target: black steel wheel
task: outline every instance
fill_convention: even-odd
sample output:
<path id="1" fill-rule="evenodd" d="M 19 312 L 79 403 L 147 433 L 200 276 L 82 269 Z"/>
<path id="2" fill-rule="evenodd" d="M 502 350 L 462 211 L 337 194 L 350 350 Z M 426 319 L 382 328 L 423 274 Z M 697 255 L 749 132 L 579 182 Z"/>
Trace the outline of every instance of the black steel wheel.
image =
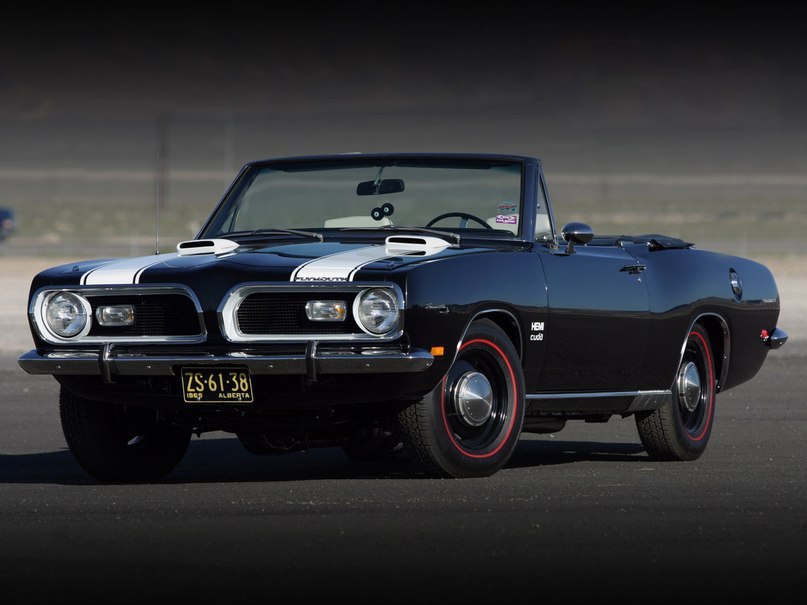
<path id="1" fill-rule="evenodd" d="M 454 363 L 438 385 L 423 399 L 404 408 L 398 416 L 407 447 L 413 452 L 415 459 L 429 475 L 444 477 L 479 477 L 492 475 L 505 465 L 516 447 L 521 431 L 524 413 L 524 380 L 519 358 L 509 338 L 496 324 L 488 320 L 473 322 L 464 338 Z"/>
<path id="2" fill-rule="evenodd" d="M 190 429 L 175 427 L 160 419 L 156 410 L 107 402 L 92 401 L 79 397 L 62 386 L 60 394 L 60 415 L 62 427 L 69 449 L 81 467 L 101 482 L 145 482 L 157 480 L 169 474 L 182 459 L 187 449 L 192 432 Z"/>
<path id="3" fill-rule="evenodd" d="M 708 335 L 701 326 L 697 325 L 690 331 L 672 389 L 672 398 L 657 410 L 636 416 L 637 428 L 642 442 L 647 452 L 652 458 L 660 460 L 695 460 L 706 450 L 713 424 L 716 392 L 715 366 Z"/>

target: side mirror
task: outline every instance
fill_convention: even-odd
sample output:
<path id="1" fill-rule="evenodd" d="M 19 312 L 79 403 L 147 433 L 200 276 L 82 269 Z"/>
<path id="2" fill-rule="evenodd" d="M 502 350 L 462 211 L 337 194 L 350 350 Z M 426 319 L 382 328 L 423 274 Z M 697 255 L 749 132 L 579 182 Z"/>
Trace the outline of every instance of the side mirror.
<path id="1" fill-rule="evenodd" d="M 574 251 L 574 244 L 579 244 L 583 245 L 587 244 L 593 239 L 594 235 L 593 229 L 587 224 L 577 222 L 573 222 L 564 226 L 561 232 L 562 236 L 567 243 L 566 254 L 572 254 Z"/>

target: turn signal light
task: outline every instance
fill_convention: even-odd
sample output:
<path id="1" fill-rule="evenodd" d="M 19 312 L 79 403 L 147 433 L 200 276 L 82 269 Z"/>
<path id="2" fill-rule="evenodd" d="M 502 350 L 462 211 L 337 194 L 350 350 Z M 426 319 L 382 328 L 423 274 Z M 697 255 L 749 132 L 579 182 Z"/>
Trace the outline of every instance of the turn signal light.
<path id="1" fill-rule="evenodd" d="M 347 311 L 347 305 L 346 301 L 327 300 L 322 300 L 318 301 L 308 301 L 305 306 L 306 314 L 309 320 L 313 321 L 336 322 L 345 320 Z"/>
<path id="2" fill-rule="evenodd" d="M 135 311 L 133 305 L 116 305 L 114 306 L 100 306 L 96 311 L 96 319 L 101 326 L 116 327 L 130 326 L 134 324 L 135 318 Z"/>

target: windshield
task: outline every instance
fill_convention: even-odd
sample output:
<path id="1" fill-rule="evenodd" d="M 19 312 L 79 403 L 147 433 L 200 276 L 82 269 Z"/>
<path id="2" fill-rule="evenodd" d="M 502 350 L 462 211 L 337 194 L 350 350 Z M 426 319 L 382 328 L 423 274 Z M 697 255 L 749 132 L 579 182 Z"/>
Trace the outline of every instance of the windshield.
<path id="1" fill-rule="evenodd" d="M 462 234 L 504 237 L 518 235 L 521 208 L 522 170 L 519 162 L 456 162 L 443 164 L 425 163 L 410 165 L 398 161 L 394 163 L 365 163 L 358 165 L 348 162 L 253 165 L 248 169 L 211 218 L 201 237 L 211 238 L 253 234 L 257 231 L 288 230 L 319 232 L 341 229 L 365 229 L 426 228 Z"/>

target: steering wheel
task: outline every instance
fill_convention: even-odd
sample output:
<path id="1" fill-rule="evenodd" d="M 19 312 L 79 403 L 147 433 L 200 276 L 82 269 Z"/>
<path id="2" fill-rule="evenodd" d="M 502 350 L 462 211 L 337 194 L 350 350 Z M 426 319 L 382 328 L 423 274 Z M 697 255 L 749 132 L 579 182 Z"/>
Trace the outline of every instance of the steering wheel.
<path id="1" fill-rule="evenodd" d="M 455 217 L 461 218 L 462 220 L 459 226 L 461 228 L 466 228 L 469 220 L 472 220 L 480 224 L 485 228 L 489 230 L 493 229 L 486 221 L 474 215 L 463 212 L 450 212 L 448 213 L 442 214 L 430 220 L 425 226 L 427 228 L 432 226 L 436 223 L 446 218 Z"/>

